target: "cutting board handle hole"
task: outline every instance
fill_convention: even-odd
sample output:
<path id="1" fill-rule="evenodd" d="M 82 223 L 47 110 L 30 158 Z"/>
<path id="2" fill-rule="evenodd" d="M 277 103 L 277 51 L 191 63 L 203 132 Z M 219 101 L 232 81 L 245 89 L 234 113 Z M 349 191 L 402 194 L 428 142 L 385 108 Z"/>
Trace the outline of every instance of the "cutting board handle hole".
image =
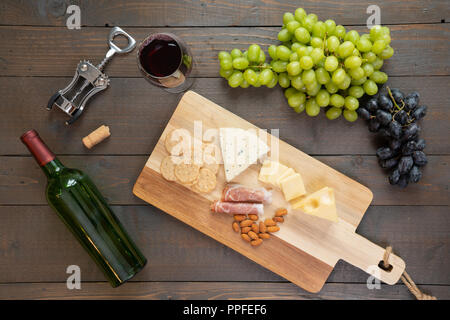
<path id="1" fill-rule="evenodd" d="M 390 271 L 394 268 L 393 267 L 390 263 L 387 267 L 384 266 L 384 262 L 385 261 L 381 260 L 378 265 L 378 267 L 387 272 L 392 272 Z"/>

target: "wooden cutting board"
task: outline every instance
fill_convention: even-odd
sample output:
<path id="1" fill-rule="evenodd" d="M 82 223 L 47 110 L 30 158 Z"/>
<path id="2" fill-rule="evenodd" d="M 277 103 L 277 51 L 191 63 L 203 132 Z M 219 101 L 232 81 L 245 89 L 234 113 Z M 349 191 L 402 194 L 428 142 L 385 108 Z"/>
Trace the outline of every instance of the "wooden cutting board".
<path id="1" fill-rule="evenodd" d="M 369 273 L 388 284 L 396 284 L 405 268 L 404 260 L 394 255 L 390 255 L 391 271 L 385 271 L 377 266 L 382 259 L 385 249 L 354 233 L 373 197 L 372 193 L 369 189 L 290 145 L 270 135 L 268 141 L 279 143 L 279 161 L 301 173 L 308 193 L 316 191 L 325 186 L 334 188 L 339 221 L 335 223 L 302 213 L 301 211 L 291 210 L 284 223 L 280 224 L 280 230 L 258 247 L 253 247 L 231 229 L 232 217 L 224 214 L 214 214 L 210 212 L 210 204 L 213 200 L 220 199 L 221 192 L 226 183 L 222 165 L 219 170 L 217 188 L 209 194 L 199 194 L 175 182 L 166 181 L 160 174 L 160 162 L 168 154 L 164 145 L 165 136 L 173 129 L 184 128 L 194 133 L 194 121 L 201 121 L 203 131 L 225 127 L 234 127 L 246 129 L 258 129 L 254 125 L 190 90 L 182 98 L 140 175 L 133 189 L 135 195 L 189 225 L 237 251 L 250 259 L 310 292 L 319 292 L 339 259 L 343 260 Z M 257 176 L 261 165 L 253 165 L 237 178 L 236 182 L 251 186 L 259 186 Z M 287 205 L 279 191 L 274 190 L 274 200 L 270 206 L 265 206 L 265 217 L 273 217 L 275 209 Z M 281 127 L 280 136 L 284 135 Z"/>

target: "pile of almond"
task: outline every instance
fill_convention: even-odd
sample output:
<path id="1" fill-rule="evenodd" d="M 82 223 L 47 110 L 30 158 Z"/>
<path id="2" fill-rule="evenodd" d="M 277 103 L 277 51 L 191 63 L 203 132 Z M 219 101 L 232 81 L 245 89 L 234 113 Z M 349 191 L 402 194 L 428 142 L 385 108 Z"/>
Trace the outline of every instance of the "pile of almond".
<path id="1" fill-rule="evenodd" d="M 234 222 L 232 223 L 232 227 L 235 232 L 240 232 L 241 236 L 245 241 L 250 242 L 252 246 L 259 246 L 263 241 L 263 239 L 270 239 L 270 234 L 280 230 L 280 227 L 276 224 L 284 222 L 284 216 L 289 212 L 284 208 L 279 208 L 275 213 L 274 217 L 270 219 L 265 219 L 265 221 L 258 221 L 258 215 L 249 214 L 251 215 L 238 214 L 234 215 Z"/>

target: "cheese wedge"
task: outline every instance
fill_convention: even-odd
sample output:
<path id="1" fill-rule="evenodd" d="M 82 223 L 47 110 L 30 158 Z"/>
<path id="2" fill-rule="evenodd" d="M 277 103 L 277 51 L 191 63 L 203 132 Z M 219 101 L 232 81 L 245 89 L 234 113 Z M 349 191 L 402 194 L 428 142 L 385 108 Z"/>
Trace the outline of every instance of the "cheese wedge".
<path id="1" fill-rule="evenodd" d="M 269 150 L 269 148 L 266 143 L 259 139 L 254 131 L 250 130 L 244 130 L 240 128 L 220 128 L 219 132 L 220 140 L 220 144 L 224 165 L 226 181 L 229 182 L 244 171 L 251 165 L 256 163 L 258 159 L 266 155 Z"/>
<path id="2" fill-rule="evenodd" d="M 275 161 L 266 160 L 263 166 L 260 171 L 259 180 L 273 185 L 277 185 L 277 181 L 289 168 L 286 166 L 279 163 Z"/>
<path id="3" fill-rule="evenodd" d="M 335 201 L 334 190 L 328 187 L 325 187 L 306 197 L 291 201 L 292 209 L 300 209 L 304 212 L 308 214 L 335 222 L 337 222 L 338 218 Z"/>
<path id="4" fill-rule="evenodd" d="M 288 177 L 296 174 L 296 173 L 293 168 L 288 168 L 288 170 L 287 170 L 276 179 L 276 184 L 280 189 L 281 187 L 281 181 Z"/>
<path id="5" fill-rule="evenodd" d="M 303 181 L 300 174 L 296 173 L 293 174 L 286 177 L 280 181 L 281 188 L 285 197 L 286 201 L 289 201 L 299 197 L 306 194 L 306 192 Z"/>

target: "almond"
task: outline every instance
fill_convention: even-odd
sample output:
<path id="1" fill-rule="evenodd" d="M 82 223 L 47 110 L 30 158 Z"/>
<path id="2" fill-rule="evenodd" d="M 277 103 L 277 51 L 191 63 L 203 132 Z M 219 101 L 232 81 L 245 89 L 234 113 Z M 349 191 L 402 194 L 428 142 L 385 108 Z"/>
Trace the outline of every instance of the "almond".
<path id="1" fill-rule="evenodd" d="M 241 214 L 238 214 L 234 215 L 234 217 L 235 221 L 239 221 L 239 222 L 244 220 L 246 219 L 246 215 Z"/>
<path id="2" fill-rule="evenodd" d="M 253 240 L 251 241 L 251 245 L 254 246 L 259 246 L 263 241 L 262 239 L 258 238 L 259 239 Z"/>
<path id="3" fill-rule="evenodd" d="M 276 222 L 284 222 L 284 218 L 280 216 L 277 216 L 272 219 Z"/>
<path id="4" fill-rule="evenodd" d="M 249 230 L 248 235 L 251 239 L 255 240 L 259 238 L 257 234 L 255 232 L 251 231 L 250 232 Z"/>
<path id="5" fill-rule="evenodd" d="M 270 238 L 270 234 L 266 233 L 260 233 L 258 234 L 259 238 L 264 239 L 268 239 Z"/>
<path id="6" fill-rule="evenodd" d="M 245 241 L 250 242 L 251 240 L 251 238 L 246 234 L 241 234 L 241 236 Z"/>
<path id="7" fill-rule="evenodd" d="M 253 221 L 248 219 L 246 220 L 244 220 L 240 222 L 240 226 L 243 227 L 248 227 L 252 225 L 253 223 Z"/>
<path id="8" fill-rule="evenodd" d="M 251 227 L 252 231 L 256 233 L 259 233 L 259 229 L 258 224 L 254 223 L 253 223 Z"/>
<path id="9" fill-rule="evenodd" d="M 259 230 L 261 233 L 265 233 L 266 231 L 266 225 L 264 224 L 265 223 L 261 221 L 259 224 Z"/>
<path id="10" fill-rule="evenodd" d="M 258 220 L 258 215 L 253 214 L 249 214 L 248 216 L 251 220 L 256 221 Z"/>
<path id="11" fill-rule="evenodd" d="M 232 223 L 232 227 L 235 232 L 239 232 L 240 228 L 238 223 L 236 221 Z"/>
<path id="12" fill-rule="evenodd" d="M 280 229 L 280 227 L 278 226 L 268 226 L 267 229 L 267 231 L 272 233 L 275 232 L 279 231 Z"/>
<path id="13" fill-rule="evenodd" d="M 287 215 L 288 212 L 287 209 L 283 208 L 279 208 L 281 209 L 276 210 L 275 216 L 277 217 L 281 217 L 282 216 Z"/>
<path id="14" fill-rule="evenodd" d="M 264 222 L 265 225 L 268 226 L 276 226 L 277 223 L 273 220 L 271 219 L 266 219 Z"/>
<path id="15" fill-rule="evenodd" d="M 244 227 L 242 228 L 241 229 L 241 233 L 246 234 L 250 231 L 251 231 L 251 227 Z"/>

